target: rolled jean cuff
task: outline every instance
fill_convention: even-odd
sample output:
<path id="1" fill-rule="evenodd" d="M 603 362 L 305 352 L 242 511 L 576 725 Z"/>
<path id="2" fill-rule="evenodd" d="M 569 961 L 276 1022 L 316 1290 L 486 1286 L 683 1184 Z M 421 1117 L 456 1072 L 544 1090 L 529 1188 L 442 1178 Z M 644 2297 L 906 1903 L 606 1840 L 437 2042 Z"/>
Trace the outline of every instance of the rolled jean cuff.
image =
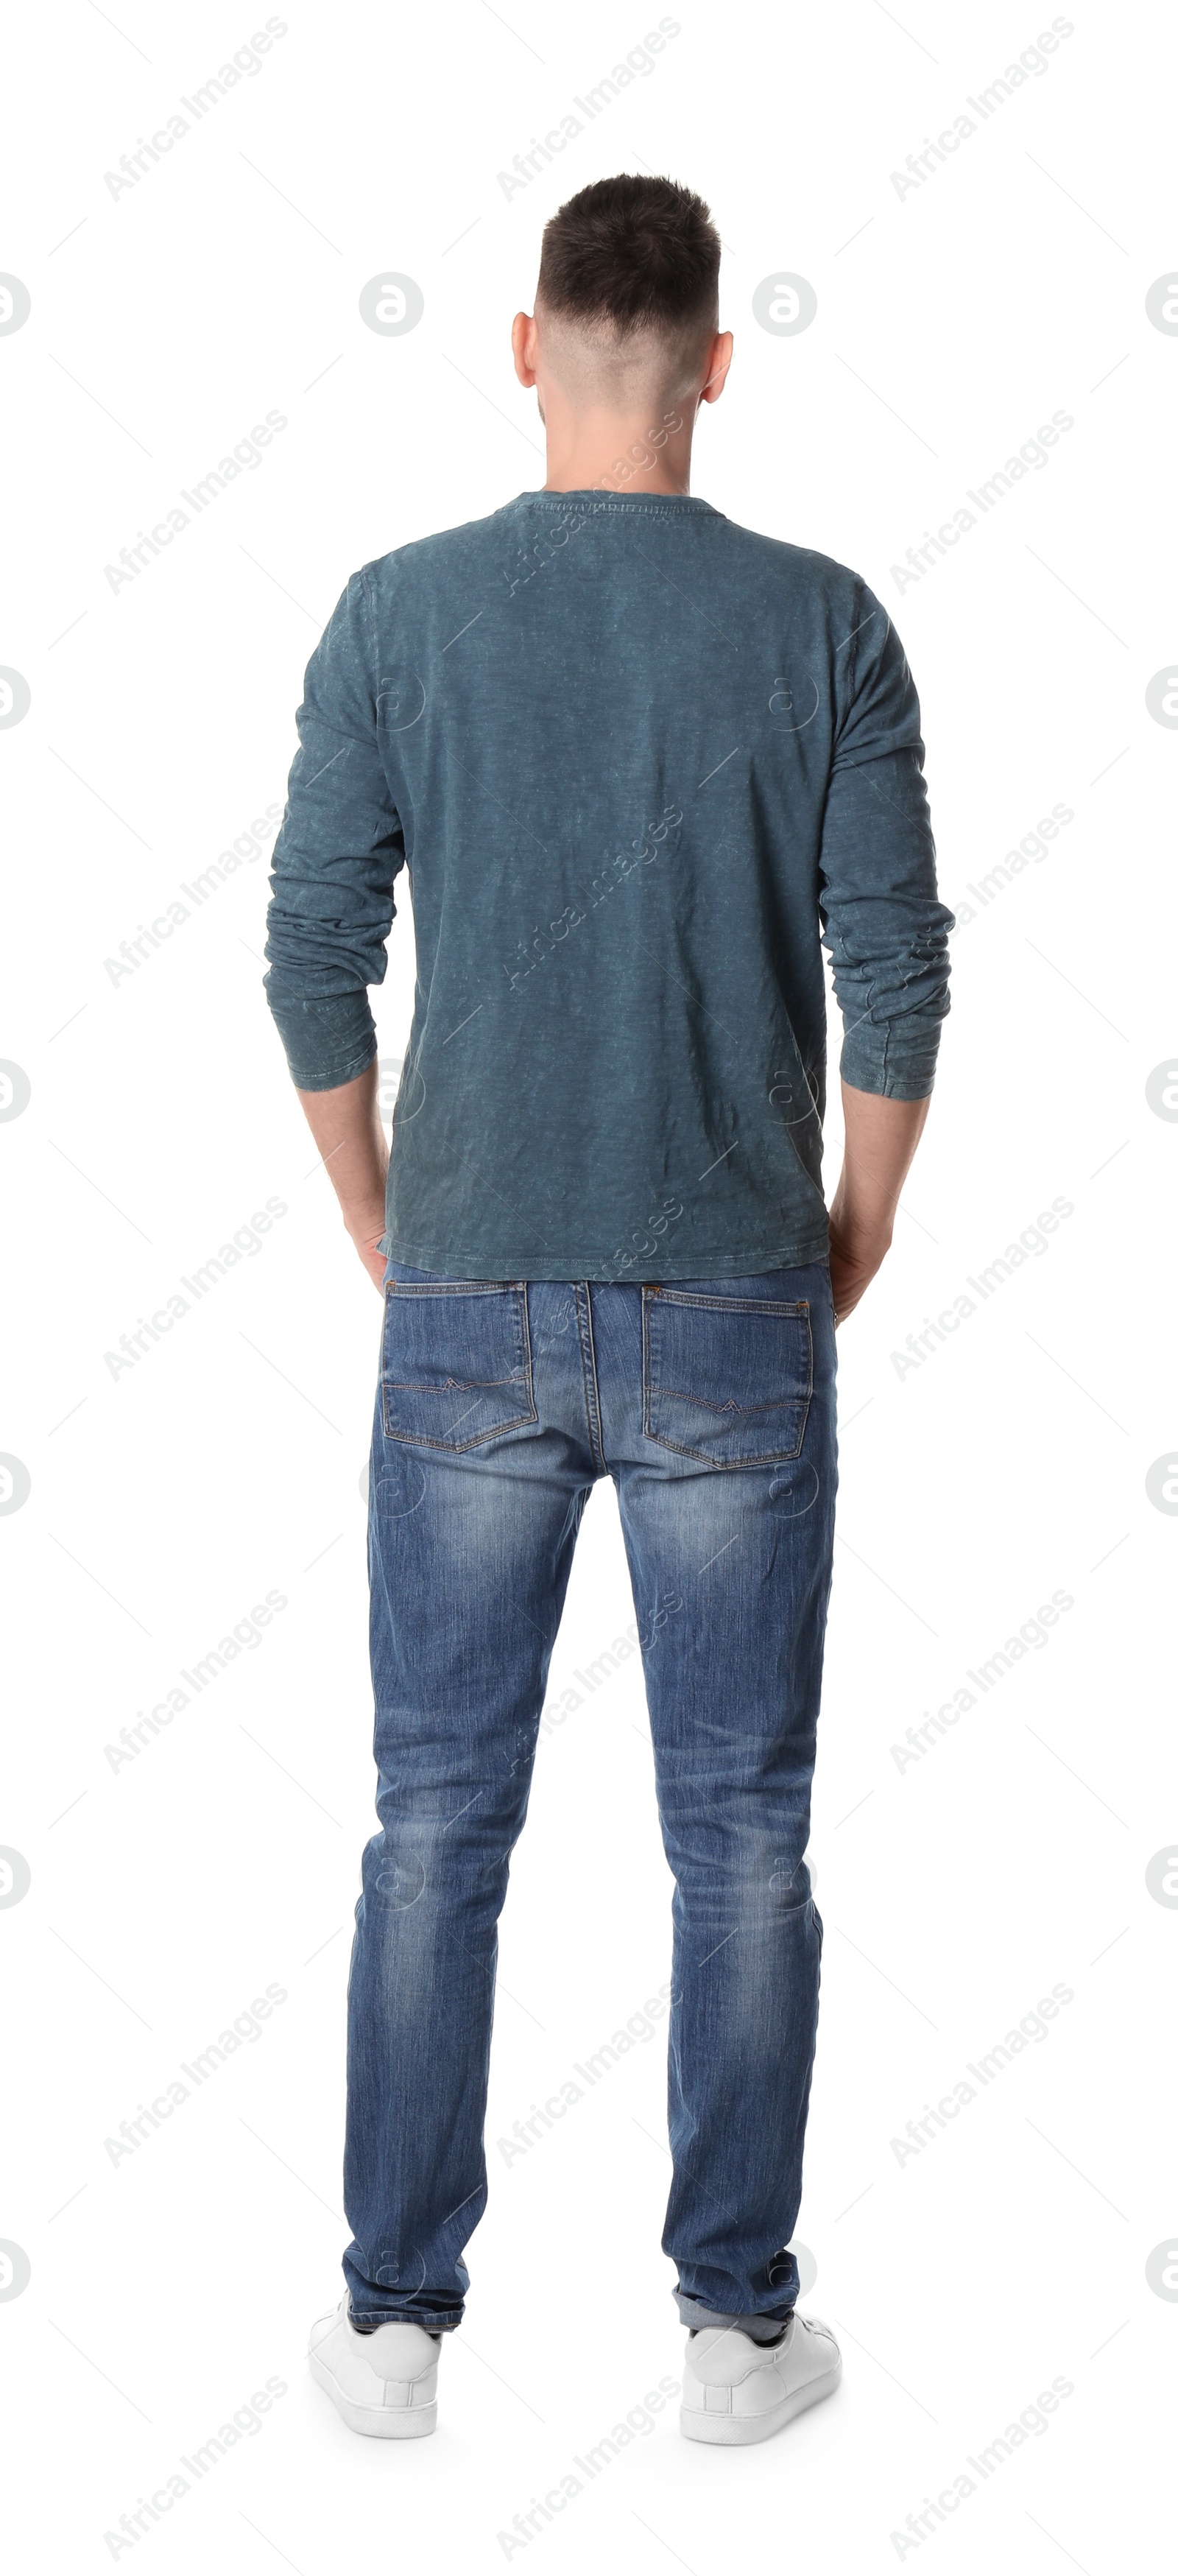
<path id="1" fill-rule="evenodd" d="M 410 2312 L 391 2308 L 357 2312 L 350 2298 L 347 2313 L 349 2323 L 360 2329 L 375 2328 L 392 2323 L 404 2323 L 418 2326 L 430 2334 L 455 2332 L 462 2322 L 461 2314 L 448 2313 Z"/>
<path id="2" fill-rule="evenodd" d="M 772 2343 L 778 2339 L 792 2312 L 793 2302 L 776 2312 L 741 2315 L 727 2314 L 711 2310 L 702 2303 L 677 2290 L 675 2296 L 681 2320 L 688 2328 L 699 2329 L 706 2327 L 735 2328 L 757 2343 Z"/>

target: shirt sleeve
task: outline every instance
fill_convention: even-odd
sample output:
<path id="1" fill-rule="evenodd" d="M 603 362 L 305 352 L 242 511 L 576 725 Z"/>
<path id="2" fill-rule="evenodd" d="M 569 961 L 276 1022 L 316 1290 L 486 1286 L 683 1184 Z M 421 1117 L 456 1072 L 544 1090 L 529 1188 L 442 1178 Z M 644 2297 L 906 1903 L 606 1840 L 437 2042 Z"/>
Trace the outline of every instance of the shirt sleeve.
<path id="1" fill-rule="evenodd" d="M 362 1073 L 377 1051 L 375 1029 L 366 988 L 383 980 L 387 962 L 385 945 L 394 915 L 393 883 L 405 860 L 404 838 L 379 755 L 370 602 L 364 574 L 351 578 L 306 669 L 303 701 L 295 716 L 300 743 L 290 772 L 287 804 L 273 853 L 265 954 L 270 968 L 263 982 L 294 1081 L 301 1090 L 329 1089 Z"/>
<path id="2" fill-rule="evenodd" d="M 924 775 L 919 703 L 906 656 L 887 612 L 864 584 L 857 582 L 841 685 L 836 685 L 838 720 L 823 822 L 820 864 L 820 917 L 844 1029 L 840 1074 L 852 1088 L 904 1100 L 922 1099 L 932 1090 L 941 1023 L 948 1010 L 948 935 L 955 917 L 937 898 L 935 854 Z"/>

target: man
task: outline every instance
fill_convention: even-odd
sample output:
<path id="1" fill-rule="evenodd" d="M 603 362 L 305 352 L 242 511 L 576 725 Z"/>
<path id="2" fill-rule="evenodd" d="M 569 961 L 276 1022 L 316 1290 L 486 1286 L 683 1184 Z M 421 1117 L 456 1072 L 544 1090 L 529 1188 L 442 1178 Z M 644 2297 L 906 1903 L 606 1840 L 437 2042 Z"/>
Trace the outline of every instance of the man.
<path id="1" fill-rule="evenodd" d="M 312 2332 L 311 2369 L 356 2431 L 398 2438 L 433 2431 L 438 2348 L 463 2315 L 466 2243 L 487 2201 L 483 2139 L 498 1918 L 525 1809 L 547 1673 L 583 1506 L 597 1477 L 614 1478 L 640 1627 L 663 1841 L 676 1882 L 669 2043 L 670 2198 L 664 2240 L 688 2332 L 682 2431 L 706 2442 L 757 2441 L 834 2388 L 842 2365 L 829 2329 L 796 2313 L 795 2224 L 816 2026 L 821 1930 L 805 1863 L 836 1488 L 834 1335 L 881 1263 L 932 1085 L 953 918 L 937 900 L 916 692 L 889 617 L 860 578 L 827 558 L 745 531 L 687 489 L 696 412 L 723 391 L 733 340 L 716 327 L 720 243 L 701 199 L 671 181 L 623 176 L 587 186 L 545 228 L 535 315 L 515 317 L 513 356 L 547 431 L 546 483 L 487 517 L 396 550 L 352 577 L 309 665 L 270 905 L 267 996 L 346 1227 L 385 1304 L 370 1483 L 371 1639 L 380 1830 L 364 1852 L 349 1992 L 345 2298 Z M 387 1171 L 367 985 L 381 980 L 399 870 L 411 881 L 418 982 Z M 828 1220 L 820 1183 L 825 1047 L 824 936 L 843 1019 L 844 1167 Z"/>

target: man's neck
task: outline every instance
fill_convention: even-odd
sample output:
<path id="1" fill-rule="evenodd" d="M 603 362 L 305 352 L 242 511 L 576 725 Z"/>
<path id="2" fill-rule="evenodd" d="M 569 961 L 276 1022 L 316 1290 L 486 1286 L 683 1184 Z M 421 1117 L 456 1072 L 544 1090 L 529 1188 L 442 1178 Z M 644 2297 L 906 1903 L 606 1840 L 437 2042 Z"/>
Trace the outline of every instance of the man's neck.
<path id="1" fill-rule="evenodd" d="M 603 411 L 587 412 L 561 424 L 546 422 L 547 452 L 545 490 L 555 492 L 596 489 L 628 494 L 635 492 L 683 496 L 689 492 L 694 407 L 666 410 L 655 408 L 652 413 L 625 418 Z"/>

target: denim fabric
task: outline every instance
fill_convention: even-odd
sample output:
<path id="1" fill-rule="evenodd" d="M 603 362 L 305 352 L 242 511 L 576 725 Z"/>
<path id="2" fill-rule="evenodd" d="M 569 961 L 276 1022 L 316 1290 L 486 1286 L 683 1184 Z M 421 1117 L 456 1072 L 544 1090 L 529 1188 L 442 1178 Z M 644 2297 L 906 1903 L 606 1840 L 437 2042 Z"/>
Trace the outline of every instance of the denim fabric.
<path id="1" fill-rule="evenodd" d="M 799 2286 L 788 2244 L 796 2221 L 817 2015 L 821 1928 L 805 1865 L 836 1490 L 835 1331 L 825 1264 L 727 1280 L 657 1285 L 460 1280 L 389 1262 L 370 1478 L 371 1646 L 380 1829 L 364 1851 L 350 1979 L 345 2204 L 353 2236 L 343 2264 L 355 2318 L 455 2327 L 469 2286 L 463 2250 L 487 2202 L 483 2133 L 500 1913 L 512 1849 L 524 1822 L 546 1680 L 582 1512 L 595 1479 L 616 1483 L 642 1651 L 662 1837 L 675 1882 L 667 2096 L 673 2175 L 663 2245 L 677 2266 L 680 2312 L 691 2325 L 734 2320 L 765 2338 L 788 2316 Z"/>
<path id="2" fill-rule="evenodd" d="M 929 1093 L 947 996 L 949 912 L 938 902 L 916 688 L 888 613 L 859 577 L 828 558 L 745 529 L 693 496 L 526 492 L 491 516 L 402 547 L 353 575 L 308 666 L 286 812 L 274 848 L 265 987 L 295 1081 L 305 1090 L 339 1086 L 365 1069 L 377 1046 L 366 987 L 382 981 L 398 873 L 412 886 L 417 996 L 394 1119 L 384 1247 L 405 1263 L 492 1280 L 726 1277 L 824 1259 L 828 1238 L 820 1171 L 826 1074 L 825 937 L 845 1028 L 840 1070 L 854 1088 L 907 1100 Z"/>

